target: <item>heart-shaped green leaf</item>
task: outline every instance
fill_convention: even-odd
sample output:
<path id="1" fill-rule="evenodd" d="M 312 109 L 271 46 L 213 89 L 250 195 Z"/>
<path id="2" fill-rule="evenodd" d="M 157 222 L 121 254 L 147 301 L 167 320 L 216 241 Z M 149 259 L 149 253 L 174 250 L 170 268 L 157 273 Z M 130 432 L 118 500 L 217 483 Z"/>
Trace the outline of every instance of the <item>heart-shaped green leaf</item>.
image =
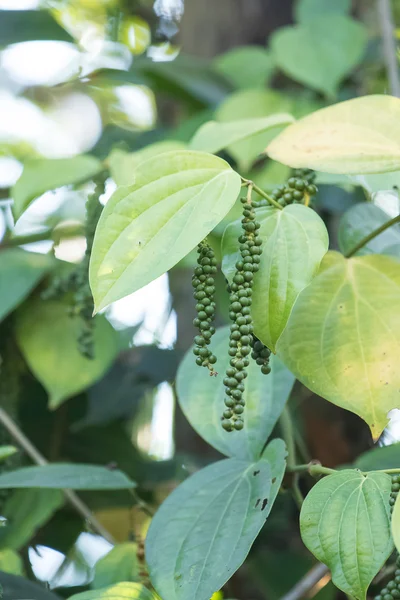
<path id="1" fill-rule="evenodd" d="M 64 303 L 53 301 L 44 303 L 40 298 L 36 298 L 18 311 L 16 321 L 16 336 L 21 351 L 30 369 L 45 388 L 49 395 L 49 405 L 51 409 L 55 409 L 64 401 L 82 391 L 99 379 L 108 369 L 111 365 L 118 352 L 118 337 L 114 329 L 103 316 L 96 317 L 94 331 L 94 350 L 95 358 L 91 360 L 86 358 L 79 352 L 77 341 L 81 326 L 80 318 L 70 317 L 67 313 L 67 307 Z"/>
<path id="2" fill-rule="evenodd" d="M 117 545 L 108 553 L 95 564 L 95 574 L 94 579 L 91 585 L 92 589 L 100 589 L 124 581 L 126 582 L 131 581 L 135 582 L 140 580 L 140 565 L 137 557 L 138 549 L 137 544 L 130 542 Z"/>
<path id="3" fill-rule="evenodd" d="M 244 119 L 226 123 L 219 123 L 215 121 L 208 122 L 201 126 L 191 141 L 190 145 L 191 149 L 215 153 L 231 145 L 242 141 L 277 127 L 281 128 L 286 125 L 293 123 L 294 119 L 291 115 L 279 113 L 264 118 L 254 119 Z"/>
<path id="4" fill-rule="evenodd" d="M 228 347 L 229 343 L 229 328 L 225 327 L 218 330 L 213 338 L 211 348 L 217 359 L 216 367 L 219 373 L 217 377 L 210 377 L 206 371 L 196 365 L 192 350 L 188 351 L 179 368 L 176 383 L 179 403 L 188 420 L 199 435 L 215 448 L 225 455 L 250 460 L 257 460 L 283 409 L 296 379 L 282 364 L 276 356 L 271 357 L 271 373 L 267 376 L 262 374 L 260 368 L 254 361 L 250 362 L 245 387 L 244 397 L 246 401 L 245 423 L 243 431 L 228 433 L 221 428 L 221 416 L 224 409 L 225 388 L 222 382 L 229 363 Z"/>
<path id="5" fill-rule="evenodd" d="M 0 322 L 11 312 L 28 296 L 30 292 L 50 269 L 54 263 L 52 257 L 45 255 L 25 251 L 19 248 L 6 249 L 1 251 L 0 272 L 0 287 L 1 291 L 0 300 Z"/>
<path id="6" fill-rule="evenodd" d="M 239 175 L 223 160 L 207 153 L 178 151 L 157 156 L 140 164 L 136 171 L 135 184 L 117 190 L 106 205 L 100 217 L 94 241 L 90 266 L 90 281 L 97 311 L 139 289 L 172 268 L 190 252 L 201 240 L 205 238 L 230 210 L 239 194 L 241 183 Z"/>
<path id="7" fill-rule="evenodd" d="M 389 499 L 392 479 L 384 473 L 374 472 L 363 475 L 359 470 L 345 470 L 328 476 L 318 482 L 308 494 L 302 507 L 300 518 L 300 526 L 303 542 L 316 558 L 327 565 L 332 572 L 332 582 L 347 595 L 357 600 L 365 600 L 368 587 L 393 550 L 393 543 L 390 532 L 390 520 Z"/>
<path id="8" fill-rule="evenodd" d="M 66 489 L 87 490 L 122 489 L 127 489 L 135 487 L 135 483 L 130 480 L 125 474 L 118 470 L 112 470 L 96 465 L 91 465 L 60 463 L 55 463 L 42 466 L 31 466 L 18 469 L 0 474 L 0 489 L 26 488 Z"/>
<path id="9" fill-rule="evenodd" d="M 152 583 L 163 600 L 209 600 L 213 593 L 221 588 L 244 561 L 254 541 L 268 516 L 276 497 L 284 474 L 286 450 L 282 440 L 275 440 L 269 444 L 259 462 L 250 463 L 236 459 L 227 459 L 208 466 L 190 477 L 173 492 L 161 506 L 152 521 L 146 540 L 146 556 Z"/>
<path id="10" fill-rule="evenodd" d="M 334 14 L 316 17 L 311 21 L 303 24 L 278 29 L 271 37 L 271 49 L 276 63 L 286 75 L 303 84 L 324 93 L 329 97 L 335 97 L 340 83 L 360 62 L 365 52 L 367 41 L 367 31 L 362 24 L 344 15 Z"/>
<path id="11" fill-rule="evenodd" d="M 245 46 L 235 48 L 215 58 L 213 64 L 214 70 L 221 74 L 233 84 L 237 89 L 256 88 L 265 88 L 275 69 L 275 64 L 270 52 L 260 46 Z"/>
<path id="12" fill-rule="evenodd" d="M 77 184 L 89 179 L 101 171 L 103 167 L 100 161 L 94 157 L 86 155 L 81 155 L 76 157 L 64 159 L 34 159 L 25 163 L 22 174 L 12 189 L 12 197 L 14 201 L 13 210 L 15 218 L 19 218 L 33 200 L 47 191 L 55 189 L 65 185 Z"/>
<path id="13" fill-rule="evenodd" d="M 340 250 L 346 255 L 362 240 L 373 231 L 390 220 L 390 216 L 380 208 L 371 203 L 361 203 L 354 206 L 344 213 L 340 221 L 338 234 Z M 393 225 L 376 237 L 362 247 L 356 254 L 361 255 L 375 253 L 379 253 L 386 254 L 388 249 L 390 254 L 392 254 L 393 245 L 400 247 L 400 225 Z"/>
<path id="14" fill-rule="evenodd" d="M 311 209 L 302 205 L 289 205 L 282 210 L 268 209 L 258 210 L 261 227 L 258 233 L 263 242 L 260 269 L 254 279 L 252 313 L 256 335 L 274 352 L 277 342 L 285 327 L 294 304 L 299 294 L 310 282 L 317 273 L 321 261 L 328 249 L 328 236 L 326 228 L 320 217 Z M 235 262 L 239 259 L 237 242 L 241 229 L 240 221 L 231 224 L 226 228 L 222 243 L 223 262 L 222 269 L 229 280 L 233 276 Z"/>
<path id="15" fill-rule="evenodd" d="M 267 151 L 271 158 L 294 168 L 305 167 L 328 173 L 350 174 L 379 173 L 400 170 L 400 99 L 386 95 L 373 95 L 346 101 L 317 111 L 291 125 L 269 144 Z"/>
<path id="16" fill-rule="evenodd" d="M 139 583 L 127 582 L 121 582 L 114 585 L 102 589 L 98 589 L 84 592 L 70 596 L 69 600 L 156 600 L 156 596 L 143 585 Z"/>
<path id="17" fill-rule="evenodd" d="M 387 424 L 389 411 L 399 406 L 400 375 L 396 360 L 400 350 L 400 314 L 397 308 L 400 301 L 400 263 L 394 259 L 381 255 L 371 255 L 348 259 L 337 253 L 328 253 L 321 270 L 308 287 L 303 290 L 295 304 L 286 328 L 278 342 L 277 351 L 286 365 L 304 385 L 331 402 L 355 413 L 365 420 L 370 427 L 374 438 L 378 437 Z"/>

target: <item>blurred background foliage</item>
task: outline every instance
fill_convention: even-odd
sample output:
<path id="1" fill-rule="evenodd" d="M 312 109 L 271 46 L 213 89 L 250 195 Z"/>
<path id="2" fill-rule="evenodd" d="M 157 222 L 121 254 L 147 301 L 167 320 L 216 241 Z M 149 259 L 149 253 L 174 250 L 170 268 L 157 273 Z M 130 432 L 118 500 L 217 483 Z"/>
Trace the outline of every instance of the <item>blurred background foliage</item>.
<path id="1" fill-rule="evenodd" d="M 48 460 L 90 463 L 119 468 L 138 483 L 137 497 L 125 491 L 82 492 L 81 497 L 118 544 L 109 555 L 110 545 L 52 490 L 23 490 L 5 494 L 0 503 L 5 525 L 0 531 L 0 578 L 5 598 L 53 599 L 121 580 L 137 581 L 143 578 L 140 545 L 149 522 L 149 514 L 175 486 L 197 468 L 219 457 L 192 430 L 175 404 L 173 384 L 178 364 L 193 339 L 190 280 L 194 257 L 190 255 L 171 272 L 125 300 L 116 303 L 95 321 L 99 347 L 108 349 L 90 369 L 77 352 L 65 306 L 45 304 L 40 295 L 51 278 L 82 260 L 85 250 L 84 226 L 86 198 L 93 188 L 91 178 L 106 168 L 111 170 L 102 201 L 106 201 L 117 184 L 124 184 L 125 165 L 135 166 L 143 158 L 187 144 L 200 124 L 212 119 L 222 122 L 288 111 L 298 118 L 331 103 L 360 95 L 388 92 L 377 7 L 374 0 L 201 0 L 81 0 L 0 0 L 0 404 Z M 288 493 L 282 492 L 246 563 L 223 590 L 225 598 L 261 600 L 280 598 L 314 563 L 299 539 L 296 506 Z M 368 429 L 358 418 L 327 403 L 297 384 L 288 405 L 296 425 L 298 450 L 305 462 L 313 457 L 330 466 L 351 463 L 373 445 Z M 320 188 L 316 206 L 335 240 L 341 214 L 365 196 L 382 189 L 380 182 L 317 174 Z M 271 136 L 270 132 L 233 145 L 223 156 L 243 174 L 268 191 L 288 178 L 288 168 L 260 156 Z M 399 212 L 397 173 L 374 203 L 393 217 Z M 225 284 L 222 276 L 218 283 L 219 325 L 226 323 Z M 224 226 L 238 214 L 236 206 L 209 238 L 218 251 Z M 325 581 L 312 593 L 322 599 L 340 595 Z M 30 462 L 21 451 L 3 463 L 3 470 Z M 400 27 L 400 1 L 392 1 L 396 23 Z M 380 442 L 397 440 L 395 424 Z M 10 436 L 2 430 L 0 443 L 11 443 Z"/>

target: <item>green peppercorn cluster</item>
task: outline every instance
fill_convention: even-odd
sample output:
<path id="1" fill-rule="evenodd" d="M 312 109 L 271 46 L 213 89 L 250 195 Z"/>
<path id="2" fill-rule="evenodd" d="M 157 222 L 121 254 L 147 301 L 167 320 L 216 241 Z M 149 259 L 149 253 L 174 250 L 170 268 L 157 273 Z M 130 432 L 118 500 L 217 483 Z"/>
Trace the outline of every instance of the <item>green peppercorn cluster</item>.
<path id="1" fill-rule="evenodd" d="M 379 594 L 374 597 L 374 600 L 391 600 L 400 599 L 400 556 L 397 556 L 396 563 L 396 569 L 394 573 L 394 577 L 382 588 Z"/>
<path id="2" fill-rule="evenodd" d="M 317 188 L 313 183 L 309 183 L 307 179 L 299 177 L 291 177 L 286 184 L 283 184 L 274 189 L 269 195 L 270 197 L 283 207 L 293 204 L 302 204 L 309 203 L 309 199 L 317 193 Z M 256 203 L 256 207 L 269 206 L 269 202 L 265 199 L 261 199 Z"/>
<path id="3" fill-rule="evenodd" d="M 94 341 L 93 337 L 94 323 L 92 316 L 94 305 L 88 279 L 89 264 L 96 227 L 103 207 L 99 200 L 100 196 L 104 193 L 105 183 L 105 175 L 101 174 L 96 180 L 95 190 L 88 198 L 86 205 L 86 219 L 85 226 L 86 248 L 84 259 L 77 267 L 63 276 L 57 276 L 52 279 L 48 287 L 40 294 L 44 300 L 56 299 L 69 295 L 70 302 L 67 309 L 70 317 L 80 318 L 80 330 L 77 341 L 79 352 L 88 359 L 94 359 Z"/>
<path id="4" fill-rule="evenodd" d="M 269 363 L 271 352 L 260 340 L 253 335 L 252 351 L 251 356 L 253 360 L 255 360 L 256 364 L 260 366 L 263 374 L 267 375 L 271 372 L 271 368 Z"/>
<path id="5" fill-rule="evenodd" d="M 214 277 L 217 271 L 217 262 L 213 250 L 205 240 L 198 245 L 198 256 L 197 263 L 192 280 L 192 285 L 194 289 L 194 297 L 197 302 L 196 305 L 197 316 L 193 322 L 194 326 L 199 329 L 199 334 L 195 338 L 195 346 L 193 350 L 196 357 L 196 364 L 210 369 L 210 375 L 216 375 L 213 365 L 218 361 L 215 356 L 207 346 L 208 346 L 215 331 L 213 324 L 215 317 L 215 303 L 214 299 L 215 291 L 215 281 Z"/>
<path id="6" fill-rule="evenodd" d="M 293 178 L 299 178 L 303 179 L 309 184 L 314 184 L 316 179 L 316 174 L 313 170 L 305 168 L 300 168 L 296 169 L 293 169 L 292 174 Z"/>
<path id="7" fill-rule="evenodd" d="M 258 235 L 260 226 L 255 217 L 255 203 L 244 198 L 240 200 L 243 204 L 242 233 L 239 238 L 240 260 L 235 264 L 236 269 L 230 289 L 230 301 L 229 316 L 231 320 L 229 348 L 230 365 L 227 369 L 224 382 L 226 394 L 225 403 L 226 408 L 222 418 L 222 426 L 227 432 L 243 429 L 244 424 L 242 416 L 245 404 L 243 396 L 244 388 L 244 381 L 248 375 L 246 369 L 249 364 L 248 356 L 251 352 L 251 348 L 253 341 L 253 330 L 251 314 L 252 294 L 252 288 L 254 275 L 259 269 L 262 242 Z"/>

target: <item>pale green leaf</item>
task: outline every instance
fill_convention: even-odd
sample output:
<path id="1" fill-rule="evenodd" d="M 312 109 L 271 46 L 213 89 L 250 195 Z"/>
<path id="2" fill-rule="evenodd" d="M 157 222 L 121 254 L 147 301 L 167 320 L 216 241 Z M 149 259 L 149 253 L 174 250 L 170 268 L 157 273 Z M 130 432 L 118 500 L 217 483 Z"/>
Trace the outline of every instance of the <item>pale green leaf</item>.
<path id="1" fill-rule="evenodd" d="M 235 48 L 215 58 L 213 63 L 214 69 L 232 83 L 237 89 L 256 88 L 264 88 L 272 76 L 275 69 L 275 64 L 270 52 L 260 46 L 244 46 Z"/>
<path id="2" fill-rule="evenodd" d="M 190 146 L 192 150 L 196 150 L 216 153 L 231 145 L 267 131 L 278 127 L 281 128 L 286 125 L 293 123 L 294 119 L 291 115 L 287 114 L 278 113 L 265 118 L 253 119 L 246 119 L 234 121 L 227 123 L 219 123 L 215 121 L 208 122 L 201 126 L 191 141 Z"/>
<path id="3" fill-rule="evenodd" d="M 400 265 L 398 261 L 384 255 L 369 255 L 346 260 L 339 253 L 329 253 L 321 271 L 300 295 L 294 307 L 277 347 L 278 354 L 286 365 L 305 386 L 331 402 L 355 413 L 367 422 L 375 439 L 379 436 L 387 424 L 389 411 L 399 406 L 400 373 L 395 360 L 400 351 L 400 314 L 397 308 L 400 301 Z"/>
<path id="4" fill-rule="evenodd" d="M 398 190 L 400 189 L 400 171 L 394 171 L 390 172 L 377 174 L 372 174 L 354 175 L 349 177 L 353 183 L 362 187 L 371 195 L 378 192 L 390 190 L 398 194 Z"/>
<path id="5" fill-rule="evenodd" d="M 400 552 L 400 502 L 398 501 L 399 495 L 398 495 L 394 506 L 391 523 L 391 527 L 394 543 L 398 552 Z"/>
<path id="6" fill-rule="evenodd" d="M 223 123 L 234 122 L 238 120 L 261 118 L 269 117 L 277 113 L 291 113 L 293 103 L 291 99 L 279 92 L 270 90 L 251 89 L 249 90 L 242 90 L 230 95 L 218 108 L 215 114 L 216 121 Z M 262 153 L 269 142 L 278 134 L 279 130 L 276 129 L 255 135 L 248 139 L 236 143 L 228 147 L 229 154 L 237 161 L 240 171 L 247 171 L 251 166 L 260 153 Z"/>
<path id="7" fill-rule="evenodd" d="M 14 201 L 13 209 L 13 213 L 16 219 L 18 219 L 34 199 L 46 192 L 67 185 L 78 184 L 91 178 L 102 170 L 102 165 L 100 161 L 92 156 L 84 155 L 71 158 L 59 159 L 33 159 L 26 162 L 22 174 L 12 189 L 12 197 Z"/>
<path id="8" fill-rule="evenodd" d="M 143 585 L 139 583 L 127 582 L 121 582 L 114 585 L 102 589 L 98 589 L 77 594 L 69 597 L 69 600 L 156 600 L 156 596 Z"/>
<path id="9" fill-rule="evenodd" d="M 51 409 L 55 409 L 65 400 L 81 392 L 101 378 L 112 364 L 118 352 L 118 337 L 115 331 L 103 316 L 96 317 L 94 325 L 94 360 L 87 359 L 79 352 L 77 342 L 78 336 L 81 330 L 81 320 L 77 317 L 70 317 L 67 312 L 67 305 L 61 302 L 53 301 L 44 301 L 37 297 L 25 307 L 18 311 L 16 319 L 16 330 L 17 342 L 26 361 L 32 372 L 45 388 L 49 395 L 49 405 Z"/>
<path id="10" fill-rule="evenodd" d="M 244 429 L 239 432 L 225 432 L 221 425 L 221 416 L 224 409 L 225 388 L 223 382 L 230 358 L 228 354 L 229 340 L 229 326 L 217 330 L 210 347 L 217 358 L 216 368 L 219 374 L 216 378 L 210 377 L 208 371 L 196 365 L 192 349 L 188 351 L 178 370 L 176 386 L 179 403 L 187 419 L 200 436 L 223 454 L 243 459 L 257 460 L 281 413 L 293 386 L 295 378 L 282 364 L 277 357 L 272 356 L 270 362 L 272 370 L 269 375 L 263 375 L 259 366 L 252 359 L 248 368 L 248 376 L 245 382 L 244 398 L 246 402 L 244 418 Z"/>
<path id="11" fill-rule="evenodd" d="M 354 206 L 344 213 L 340 221 L 338 235 L 339 247 L 343 254 L 347 254 L 351 250 L 362 240 L 373 231 L 390 220 L 390 216 L 378 207 L 370 203 L 361 203 Z M 393 225 L 366 244 L 357 252 L 357 255 L 362 255 L 374 253 L 385 254 L 395 245 L 400 246 L 400 225 Z"/>
<path id="12" fill-rule="evenodd" d="M 282 210 L 268 209 L 258 211 L 261 225 L 259 235 L 263 242 L 260 269 L 254 278 L 252 311 L 255 333 L 271 350 L 275 351 L 277 342 L 285 327 L 294 304 L 299 294 L 310 282 L 317 273 L 322 259 L 328 249 L 328 233 L 322 220 L 313 210 L 302 205 L 289 205 Z M 239 258 L 237 240 L 240 234 L 241 225 L 239 221 L 228 226 L 224 234 L 222 245 L 223 260 L 222 267 L 225 275 L 229 280 L 234 273 L 235 263 Z"/>
<path id="13" fill-rule="evenodd" d="M 95 574 L 94 579 L 91 585 L 92 589 L 100 589 L 123 581 L 128 582 L 138 581 L 140 578 L 140 567 L 137 556 L 137 544 L 130 542 L 117 545 L 107 554 L 96 563 L 95 568 Z"/>
<path id="14" fill-rule="evenodd" d="M 64 498 L 63 493 L 59 490 L 30 489 L 28 490 L 16 490 L 7 500 L 1 511 L 2 516 L 6 518 L 7 521 L 5 526 L 0 528 L 0 548 L 6 548 L 17 550 L 25 546 L 34 535 L 38 529 L 44 525 L 51 517 L 64 503 Z"/>
<path id="15" fill-rule="evenodd" d="M 400 99 L 386 95 L 374 95 L 349 100 L 320 110 L 302 119 L 290 126 L 268 145 L 267 152 L 271 158 L 294 168 L 304 167 L 330 173 L 349 174 L 380 173 L 400 170 Z"/>
<path id="16" fill-rule="evenodd" d="M 297 0 L 294 13 L 296 21 L 300 23 L 305 23 L 313 20 L 317 17 L 327 15 L 340 14 L 344 15 L 350 13 L 351 7 L 351 0 L 326 0 Z"/>
<path id="17" fill-rule="evenodd" d="M 4 446 L 0 446 L 0 462 L 7 459 L 8 458 L 13 455 L 18 451 L 16 447 L 9 445 L 2 445 Z"/>
<path id="18" fill-rule="evenodd" d="M 113 150 L 108 158 L 108 162 L 111 176 L 118 186 L 133 185 L 135 181 L 135 171 L 141 163 L 160 154 L 168 152 L 185 150 L 186 145 L 180 141 L 166 140 L 151 144 L 140 150 L 130 153 L 125 152 L 119 149 Z"/>
<path id="19" fill-rule="evenodd" d="M 151 580 L 156 590 L 164 600 L 209 600 L 213 593 L 221 588 L 243 562 L 270 512 L 283 478 L 286 452 L 284 444 L 281 440 L 274 440 L 269 445 L 258 462 L 252 463 L 236 459 L 229 459 L 212 464 L 192 475 L 171 494 L 161 506 L 152 521 L 146 540 L 146 554 Z"/>
<path id="20" fill-rule="evenodd" d="M 379 571 L 393 550 L 393 543 L 390 532 L 390 520 L 389 499 L 391 487 L 391 478 L 384 473 L 374 472 L 363 475 L 359 470 L 345 470 L 328 476 L 318 482 L 308 494 L 302 507 L 300 518 L 300 526 L 303 542 L 316 558 L 327 565 L 332 573 L 332 581 L 342 591 L 356 600 L 365 600 L 367 590 L 372 580 Z"/>
<path id="21" fill-rule="evenodd" d="M 0 474 L 0 489 L 27 488 L 68 489 L 82 490 L 127 489 L 135 487 L 135 483 L 130 480 L 125 474 L 120 471 L 115 469 L 111 470 L 101 466 L 70 463 L 55 463 L 42 466 L 34 466 L 24 467 L 11 471 Z"/>
<path id="22" fill-rule="evenodd" d="M 90 267 L 90 281 L 97 311 L 143 287 L 173 267 L 189 253 L 201 240 L 205 238 L 230 210 L 239 194 L 241 183 L 239 175 L 223 160 L 207 153 L 178 151 L 157 156 L 142 163 L 136 172 L 136 184 L 118 189 L 106 205 L 100 217 L 94 241 Z"/>
<path id="23" fill-rule="evenodd" d="M 332 14 L 325 16 L 316 17 L 310 22 L 306 22 L 301 25 L 290 26 L 278 29 L 271 37 L 271 49 L 277 65 L 285 74 L 297 81 L 330 97 L 335 97 L 340 83 L 360 62 L 365 52 L 367 41 L 367 32 L 365 27 L 360 23 L 344 15 Z"/>
<path id="24" fill-rule="evenodd" d="M 11 312 L 28 296 L 31 291 L 51 268 L 54 262 L 51 256 L 24 251 L 19 248 L 12 248 L 1 250 L 0 273 L 0 287 L 1 291 L 0 300 L 0 322 Z"/>
<path id="25" fill-rule="evenodd" d="M 0 571 L 4 573 L 8 573 L 16 575 L 23 576 L 24 572 L 23 563 L 21 557 L 13 550 L 5 548 L 7 549 L 0 550 Z"/>

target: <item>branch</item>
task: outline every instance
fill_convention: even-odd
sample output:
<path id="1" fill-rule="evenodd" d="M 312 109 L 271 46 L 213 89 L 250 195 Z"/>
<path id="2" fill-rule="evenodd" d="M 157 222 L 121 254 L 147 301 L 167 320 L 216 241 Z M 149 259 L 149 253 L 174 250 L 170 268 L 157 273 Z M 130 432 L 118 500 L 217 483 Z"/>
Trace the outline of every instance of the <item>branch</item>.
<path id="1" fill-rule="evenodd" d="M 45 458 L 25 435 L 17 425 L 4 410 L 0 407 L 0 422 L 7 430 L 12 437 L 32 460 L 38 465 L 43 466 L 49 464 Z M 66 498 L 79 514 L 91 524 L 94 531 L 103 537 L 112 544 L 116 544 L 111 535 L 95 517 L 87 506 L 77 495 L 74 491 L 65 489 L 63 492 Z"/>
<path id="2" fill-rule="evenodd" d="M 390 87 L 391 94 L 396 97 L 400 97 L 400 84 L 399 71 L 397 57 L 397 52 L 394 34 L 395 26 L 393 21 L 393 17 L 390 0 L 378 0 L 378 12 L 381 26 L 384 60 Z"/>
<path id="3" fill-rule="evenodd" d="M 241 177 L 242 182 L 242 186 L 251 186 L 254 191 L 260 196 L 265 199 L 272 205 L 280 210 L 283 210 L 283 207 L 275 200 L 250 180 Z"/>
<path id="4" fill-rule="evenodd" d="M 298 600 L 306 596 L 309 598 L 316 594 L 323 587 L 328 583 L 331 577 L 328 568 L 323 563 L 318 563 L 285 595 L 280 600 Z M 316 588 L 315 593 L 310 594 L 313 588 Z"/>
<path id="5" fill-rule="evenodd" d="M 352 257 L 355 253 L 363 247 L 370 241 L 376 237 L 395 224 L 400 222 L 400 214 L 385 223 L 378 228 L 373 231 L 365 237 L 354 247 L 350 251 L 345 254 L 345 257 L 348 258 Z"/>

